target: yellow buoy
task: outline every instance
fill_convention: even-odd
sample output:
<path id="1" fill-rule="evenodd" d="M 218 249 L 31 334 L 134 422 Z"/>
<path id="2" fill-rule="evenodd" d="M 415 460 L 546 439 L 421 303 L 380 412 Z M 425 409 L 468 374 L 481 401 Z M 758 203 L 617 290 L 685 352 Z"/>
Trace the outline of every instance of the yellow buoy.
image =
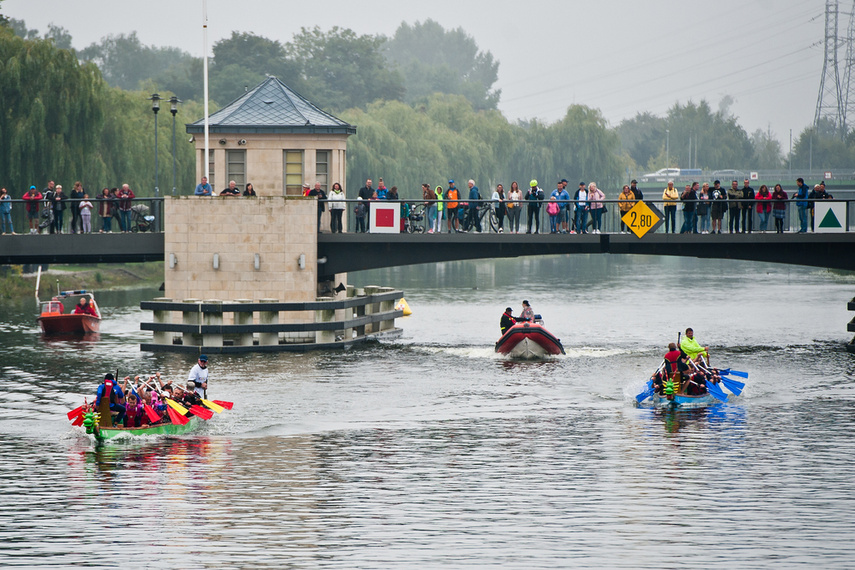
<path id="1" fill-rule="evenodd" d="M 409 306 L 407 301 L 402 297 L 396 305 L 394 309 L 403 311 L 403 316 L 408 316 L 412 314 L 412 311 Z"/>

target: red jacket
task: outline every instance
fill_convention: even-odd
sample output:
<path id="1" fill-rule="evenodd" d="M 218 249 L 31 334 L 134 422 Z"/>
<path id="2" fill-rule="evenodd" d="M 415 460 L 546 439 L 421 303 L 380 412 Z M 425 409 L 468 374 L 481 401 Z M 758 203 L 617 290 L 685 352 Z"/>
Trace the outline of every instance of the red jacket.
<path id="1" fill-rule="evenodd" d="M 119 209 L 123 211 L 131 211 L 132 199 L 136 197 L 130 188 L 126 191 L 122 189 L 118 193 L 117 195 L 119 199 Z"/>
<path id="2" fill-rule="evenodd" d="M 26 206 L 26 210 L 29 212 L 39 212 L 39 201 L 42 201 L 43 195 L 37 189 L 34 194 L 29 191 L 23 195 L 22 199 L 27 201 Z"/>

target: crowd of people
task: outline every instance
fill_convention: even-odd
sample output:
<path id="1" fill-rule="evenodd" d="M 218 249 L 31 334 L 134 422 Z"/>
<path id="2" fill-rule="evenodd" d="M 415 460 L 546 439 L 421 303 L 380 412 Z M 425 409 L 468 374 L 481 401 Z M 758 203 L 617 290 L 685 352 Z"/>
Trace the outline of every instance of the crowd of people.
<path id="1" fill-rule="evenodd" d="M 132 228 L 132 210 L 135 194 L 128 184 L 124 184 L 120 187 L 105 188 L 92 199 L 80 181 L 75 182 L 70 192 L 66 193 L 61 185 L 50 180 L 41 192 L 32 184 L 22 196 L 28 224 L 28 233 L 32 235 L 43 233 L 57 234 L 68 233 L 112 233 L 113 222 L 114 218 L 121 232 L 128 233 Z M 11 218 L 12 204 L 11 197 L 4 187 L 0 192 L 0 221 L 2 221 L 2 234 L 16 235 Z"/>
<path id="2" fill-rule="evenodd" d="M 185 387 L 165 381 L 159 372 L 144 380 L 137 374 L 131 383 L 131 376 L 125 376 L 120 387 L 112 373 L 107 373 L 97 389 L 95 398 L 91 406 L 91 411 L 99 411 L 103 397 L 109 399 L 109 407 L 114 427 L 136 428 L 146 427 L 160 423 L 171 423 L 167 413 L 166 399 L 170 399 L 186 407 L 203 404 L 203 400 L 206 396 L 208 377 L 207 356 L 201 355 L 191 370 Z"/>

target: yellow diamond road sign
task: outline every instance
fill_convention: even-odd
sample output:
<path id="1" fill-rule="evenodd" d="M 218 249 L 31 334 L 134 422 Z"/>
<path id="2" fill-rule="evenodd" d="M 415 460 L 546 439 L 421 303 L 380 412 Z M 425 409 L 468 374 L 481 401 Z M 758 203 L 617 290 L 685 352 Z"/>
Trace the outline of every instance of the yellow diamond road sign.
<path id="1" fill-rule="evenodd" d="M 652 204 L 648 204 L 643 201 L 639 201 L 628 211 L 623 215 L 621 219 L 639 239 L 651 230 L 654 231 L 662 223 L 663 217 L 660 211 Z"/>

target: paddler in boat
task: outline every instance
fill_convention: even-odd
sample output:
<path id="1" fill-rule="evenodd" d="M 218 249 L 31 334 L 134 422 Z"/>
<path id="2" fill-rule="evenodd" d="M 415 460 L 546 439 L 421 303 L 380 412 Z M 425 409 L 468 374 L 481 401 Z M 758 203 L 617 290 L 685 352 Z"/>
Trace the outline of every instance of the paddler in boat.
<path id="1" fill-rule="evenodd" d="M 96 392 L 96 396 L 93 409 L 98 410 L 102 399 L 105 395 L 106 387 L 108 380 L 112 385 L 109 397 L 109 407 L 111 414 L 116 411 L 116 415 L 113 419 L 113 424 L 122 424 L 124 419 L 125 411 L 124 398 L 124 394 L 119 386 L 116 382 L 112 373 L 107 373 L 104 378 L 103 382 L 99 386 Z"/>
<path id="2" fill-rule="evenodd" d="M 516 318 L 516 322 L 532 322 L 534 319 L 534 312 L 532 308 L 527 300 L 523 300 L 522 303 L 523 310 L 520 316 Z"/>
<path id="3" fill-rule="evenodd" d="M 700 362 L 699 357 L 704 356 L 709 363 L 708 347 L 701 346 L 694 338 L 692 328 L 686 328 L 685 335 L 680 342 L 680 349 L 689 356 L 691 360 L 698 363 Z"/>
<path id="4" fill-rule="evenodd" d="M 500 324 L 501 335 L 508 331 L 506 330 L 516 324 L 517 320 L 512 314 L 512 307 L 506 307 L 505 311 L 501 317 Z"/>

